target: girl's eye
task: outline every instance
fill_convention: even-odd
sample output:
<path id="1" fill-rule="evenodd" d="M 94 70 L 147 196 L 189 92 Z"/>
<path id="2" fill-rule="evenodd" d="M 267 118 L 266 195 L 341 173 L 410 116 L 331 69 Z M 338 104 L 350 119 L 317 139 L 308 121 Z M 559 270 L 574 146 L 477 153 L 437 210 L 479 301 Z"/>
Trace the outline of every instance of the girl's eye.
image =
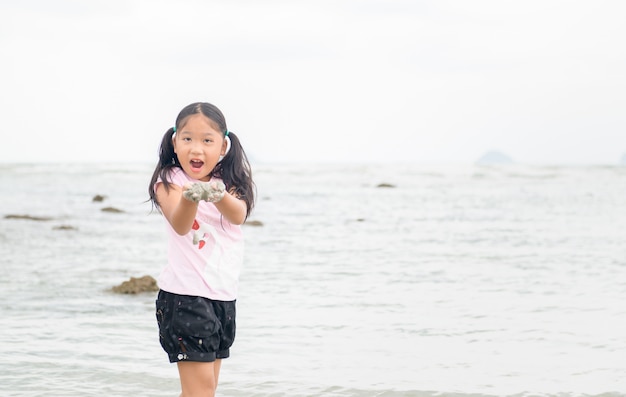
<path id="1" fill-rule="evenodd" d="M 210 143 L 214 141 L 211 139 L 205 139 L 204 142 L 206 143 Z"/>
<path id="2" fill-rule="evenodd" d="M 183 141 L 187 142 L 191 141 L 191 138 L 187 137 L 185 137 L 184 136 Z"/>

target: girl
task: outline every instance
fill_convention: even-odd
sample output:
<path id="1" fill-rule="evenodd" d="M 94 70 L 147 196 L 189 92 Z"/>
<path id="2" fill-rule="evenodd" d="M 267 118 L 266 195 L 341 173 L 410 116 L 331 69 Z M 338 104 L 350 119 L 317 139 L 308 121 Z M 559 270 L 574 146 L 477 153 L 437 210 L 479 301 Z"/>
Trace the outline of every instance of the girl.
<path id="1" fill-rule="evenodd" d="M 159 328 L 160 343 L 172 362 L 177 362 L 183 396 L 215 396 L 222 359 L 227 358 L 235 336 L 235 306 L 240 268 L 243 256 L 243 238 L 240 225 L 244 223 L 254 206 L 254 185 L 248 160 L 237 136 L 228 130 L 222 111 L 208 103 L 193 103 L 181 110 L 174 126 L 166 132 L 161 142 L 159 160 L 149 185 L 150 199 L 167 220 L 168 246 L 168 263 L 158 279 L 160 289 L 156 302 L 156 315 Z"/>

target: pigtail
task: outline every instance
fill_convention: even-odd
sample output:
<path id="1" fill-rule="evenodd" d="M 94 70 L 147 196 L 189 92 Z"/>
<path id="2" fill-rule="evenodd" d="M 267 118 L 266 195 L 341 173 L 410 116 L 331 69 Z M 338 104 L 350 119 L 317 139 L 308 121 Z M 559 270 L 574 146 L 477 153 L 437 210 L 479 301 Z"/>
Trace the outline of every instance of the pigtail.
<path id="1" fill-rule="evenodd" d="M 174 151 L 174 148 L 172 140 L 175 129 L 172 127 L 167 130 L 162 139 L 159 151 L 159 159 L 152 176 L 149 186 L 149 196 L 153 206 L 160 207 L 156 195 L 155 186 L 160 177 L 166 190 L 169 190 L 170 184 L 167 178 L 168 172 L 174 167 L 179 167 L 180 165 L 177 157 Z"/>
<path id="2" fill-rule="evenodd" d="M 221 161 L 215 168 L 212 175 L 223 180 L 228 190 L 235 194 L 247 203 L 247 210 L 246 219 L 250 214 L 255 204 L 255 185 L 252 178 L 251 166 L 239 139 L 233 131 L 228 131 L 228 137 L 231 141 L 231 148 Z"/>

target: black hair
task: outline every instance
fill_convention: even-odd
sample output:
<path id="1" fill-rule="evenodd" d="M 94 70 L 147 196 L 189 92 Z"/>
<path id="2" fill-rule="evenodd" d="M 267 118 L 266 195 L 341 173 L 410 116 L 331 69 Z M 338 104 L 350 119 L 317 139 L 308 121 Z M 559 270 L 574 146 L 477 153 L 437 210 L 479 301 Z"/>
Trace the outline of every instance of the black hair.
<path id="1" fill-rule="evenodd" d="M 255 185 L 253 181 L 250 164 L 239 139 L 232 131 L 228 131 L 223 113 L 214 105 L 204 102 L 195 102 L 182 109 L 178 115 L 175 125 L 167 130 L 162 139 L 159 151 L 159 159 L 152 176 L 149 187 L 149 196 L 153 206 L 160 207 L 156 195 L 155 186 L 160 177 L 166 190 L 170 188 L 170 182 L 167 177 L 171 169 L 176 167 L 182 168 L 175 152 L 172 140 L 175 131 L 183 127 L 189 116 L 196 114 L 203 114 L 213 123 L 215 128 L 230 138 L 231 142 L 231 148 L 221 161 L 212 170 L 210 176 L 222 179 L 227 190 L 246 202 L 247 206 L 246 219 L 250 214 L 255 204 Z"/>

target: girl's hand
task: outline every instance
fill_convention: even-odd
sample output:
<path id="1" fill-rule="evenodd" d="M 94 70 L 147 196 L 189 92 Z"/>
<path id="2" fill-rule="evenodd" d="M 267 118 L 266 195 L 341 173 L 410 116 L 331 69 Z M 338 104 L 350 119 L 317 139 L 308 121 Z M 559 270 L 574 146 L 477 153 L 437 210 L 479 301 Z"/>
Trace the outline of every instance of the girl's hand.
<path id="1" fill-rule="evenodd" d="M 214 203 L 219 202 L 225 196 L 225 186 L 223 182 L 219 181 L 213 181 L 209 182 L 197 182 L 185 185 L 183 189 L 183 196 L 188 200 L 197 203 L 202 200 Z"/>

